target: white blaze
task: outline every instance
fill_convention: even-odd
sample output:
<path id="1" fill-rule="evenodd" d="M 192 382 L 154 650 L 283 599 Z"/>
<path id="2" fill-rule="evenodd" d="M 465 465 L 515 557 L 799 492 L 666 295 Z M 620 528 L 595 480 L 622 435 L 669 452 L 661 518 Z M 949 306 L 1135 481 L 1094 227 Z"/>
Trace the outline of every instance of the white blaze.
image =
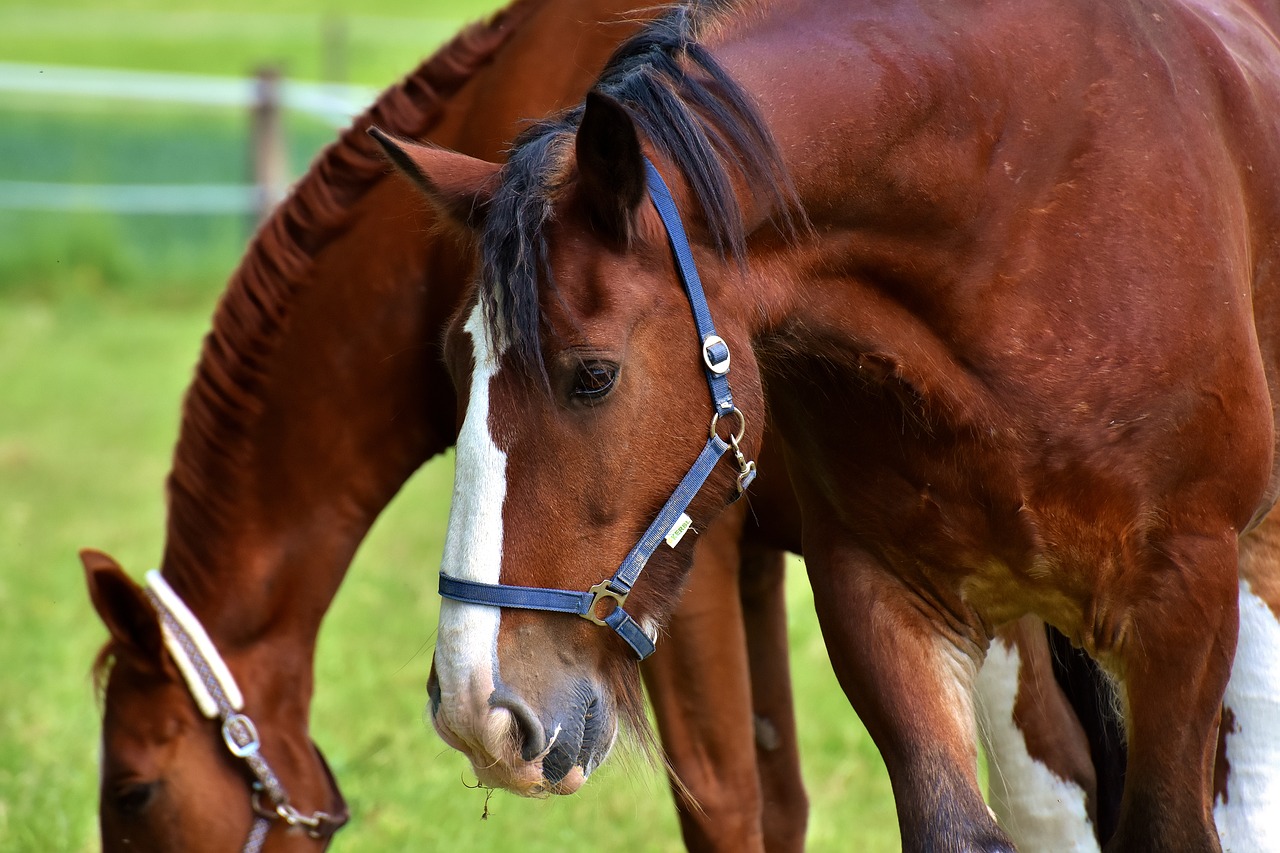
<path id="1" fill-rule="evenodd" d="M 489 430 L 490 382 L 498 370 L 502 350 L 492 345 L 478 302 L 464 326 L 473 343 L 474 365 L 466 414 L 456 444 L 455 479 L 441 571 L 454 577 L 477 582 L 498 584 L 503 548 L 503 507 L 506 491 L 507 455 L 495 444 Z M 486 719 L 489 699 L 494 687 L 500 609 L 444 599 L 441 604 L 435 666 L 441 697 L 441 713 L 453 726 Z"/>
<path id="2" fill-rule="evenodd" d="M 1232 671 L 1223 702 L 1234 719 L 1234 728 L 1225 735 L 1228 769 L 1226 799 L 1215 802 L 1214 817 L 1225 850 L 1248 851 L 1280 851 L 1280 625 L 1267 603 L 1253 593 L 1247 581 L 1241 579 L 1239 595 L 1240 626 L 1238 646 Z"/>
<path id="3" fill-rule="evenodd" d="M 1069 851 L 1097 853 L 1099 847 L 1087 812 L 1085 792 L 1075 783 L 1061 778 L 1029 754 L 1023 734 L 1014 721 L 1013 713 L 1019 684 L 1020 654 L 997 637 L 992 643 L 977 679 L 976 689 L 980 728 L 990 764 L 990 801 L 1000 824 L 1021 851 Z"/>

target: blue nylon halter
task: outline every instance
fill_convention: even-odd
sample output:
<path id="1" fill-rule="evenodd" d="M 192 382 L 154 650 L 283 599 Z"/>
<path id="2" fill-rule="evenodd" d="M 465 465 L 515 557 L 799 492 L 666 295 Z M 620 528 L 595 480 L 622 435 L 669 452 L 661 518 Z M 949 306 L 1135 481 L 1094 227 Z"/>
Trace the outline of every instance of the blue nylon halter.
<path id="1" fill-rule="evenodd" d="M 440 574 L 439 593 L 445 598 L 476 605 L 567 613 L 577 615 L 614 630 L 642 660 L 654 652 L 654 643 L 623 606 L 635 582 L 654 552 L 680 522 L 687 508 L 725 452 L 732 448 L 739 468 L 738 489 L 739 497 L 756 477 L 755 463 L 747 460 L 737 446 L 746 426 L 742 414 L 734 405 L 728 379 L 730 353 L 726 343 L 716 333 L 685 231 L 670 191 L 652 163 L 645 158 L 646 180 L 650 198 L 665 226 L 668 238 L 691 309 L 699 338 L 702 362 L 713 404 L 713 414 L 708 440 L 702 451 L 635 546 L 628 553 L 612 577 L 593 586 L 586 592 L 474 582 Z M 738 430 L 727 442 L 719 437 L 716 428 L 720 417 L 737 415 Z M 597 613 L 603 598 L 615 604 L 603 618 Z"/>

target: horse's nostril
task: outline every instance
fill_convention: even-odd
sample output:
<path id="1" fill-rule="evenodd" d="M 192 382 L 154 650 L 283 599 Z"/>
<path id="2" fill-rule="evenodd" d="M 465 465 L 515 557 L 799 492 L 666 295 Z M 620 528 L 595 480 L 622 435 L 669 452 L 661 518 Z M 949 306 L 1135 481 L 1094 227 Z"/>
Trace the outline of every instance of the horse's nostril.
<path id="1" fill-rule="evenodd" d="M 441 702 L 441 695 L 439 682 L 433 665 L 426 685 L 429 698 L 431 714 L 433 718 L 438 714 Z"/>
<path id="2" fill-rule="evenodd" d="M 492 707 L 505 709 L 511 713 L 513 719 L 522 758 L 526 761 L 532 761 L 547 749 L 547 735 L 540 720 L 529 706 L 517 696 L 505 690 L 496 692 L 491 700 Z"/>

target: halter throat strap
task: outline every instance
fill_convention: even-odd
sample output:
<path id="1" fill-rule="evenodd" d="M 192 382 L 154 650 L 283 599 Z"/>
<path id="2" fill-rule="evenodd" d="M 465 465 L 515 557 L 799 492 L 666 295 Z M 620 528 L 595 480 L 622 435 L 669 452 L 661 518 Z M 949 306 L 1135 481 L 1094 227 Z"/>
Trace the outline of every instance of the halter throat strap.
<path id="1" fill-rule="evenodd" d="M 272 822 L 279 820 L 288 825 L 302 827 L 311 838 L 328 839 L 349 820 L 347 808 L 339 792 L 340 810 L 337 815 L 318 810 L 310 815 L 303 814 L 291 805 L 287 791 L 263 755 L 256 725 L 243 711 L 243 696 L 232 674 L 200 622 L 157 570 L 146 573 L 144 589 L 159 617 L 164 645 L 175 663 L 200 711 L 207 718 L 220 720 L 222 738 L 229 752 L 247 766 L 255 778 L 251 800 L 255 820 L 242 851 L 246 853 L 258 853 Z M 322 754 L 316 749 L 333 790 L 338 791 L 336 782 Z"/>
<path id="2" fill-rule="evenodd" d="M 710 393 L 713 412 L 707 441 L 698 457 L 613 576 L 584 592 L 557 589 L 482 583 L 440 574 L 439 592 L 442 597 L 474 605 L 575 614 L 616 631 L 642 661 L 655 650 L 654 641 L 622 606 L 648 561 L 664 541 L 674 548 L 691 523 L 685 511 L 711 474 L 721 457 L 732 448 L 739 471 L 737 482 L 739 498 L 756 476 L 755 462 L 746 459 L 738 445 L 745 431 L 745 418 L 734 405 L 728 377 L 731 360 L 729 348 L 716 331 L 685 230 L 670 191 L 654 164 L 645 158 L 646 181 L 650 198 L 666 229 L 679 276 L 689 302 L 698 337 L 700 360 Z M 736 417 L 737 425 L 726 442 L 716 431 L 721 417 Z"/>

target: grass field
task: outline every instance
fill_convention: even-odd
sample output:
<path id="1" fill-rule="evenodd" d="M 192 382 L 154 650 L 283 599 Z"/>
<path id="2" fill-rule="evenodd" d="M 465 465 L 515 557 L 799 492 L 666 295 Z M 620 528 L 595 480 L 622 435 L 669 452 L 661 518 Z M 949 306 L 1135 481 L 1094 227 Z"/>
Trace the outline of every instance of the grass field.
<path id="1" fill-rule="evenodd" d="M 7 0 L 0 5 L 0 61 L 27 62 L 234 75 L 243 75 L 268 62 L 301 79 L 330 79 L 381 86 L 410 70 L 425 50 L 452 35 L 464 23 L 503 5 L 495 0 L 368 0 L 356 4 L 345 0 L 225 0 L 124 0 L 105 5 L 98 0 L 50 0 L 38 3 Z"/>
<path id="2" fill-rule="evenodd" d="M 162 486 L 177 429 L 178 407 L 215 299 L 243 248 L 250 225 L 238 216 L 121 217 L 0 210 L 0 609 L 0 851 L 78 851 L 96 849 L 97 713 L 87 668 L 105 633 L 89 606 L 75 551 L 87 545 L 112 552 L 137 577 L 159 558 L 164 518 Z M 424 690 L 438 606 L 434 588 L 450 485 L 451 463 L 445 458 L 427 466 L 388 510 L 363 548 L 321 635 L 313 730 L 344 786 L 355 816 L 334 847 L 340 850 L 565 850 L 585 842 L 601 850 L 678 850 L 678 831 L 664 780 L 637 760 L 616 757 L 574 798 L 530 802 L 498 794 L 483 821 L 484 793 L 466 789 L 467 761 L 444 746 L 423 720 Z M 238 75 L 269 61 L 304 79 L 329 76 L 380 87 L 406 71 L 460 23 L 493 7 L 492 0 L 443 3 L 369 0 L 359 5 L 322 0 L 227 0 L 206 2 L 59 0 L 23 5 L 0 1 L 0 57 L 3 61 L 102 66 Z M 0 95 L 0 180 L 104 183 L 241 182 L 247 173 L 244 116 L 230 111 L 75 101 L 46 102 Z M 798 569 L 789 583 L 795 680 L 806 775 L 812 803 L 810 849 L 893 850 L 898 844 L 891 800 L 880 759 L 834 682 L 811 615 L 811 595 Z M 297 174 L 334 132 L 307 119 L 289 118 L 290 161 Z"/>

